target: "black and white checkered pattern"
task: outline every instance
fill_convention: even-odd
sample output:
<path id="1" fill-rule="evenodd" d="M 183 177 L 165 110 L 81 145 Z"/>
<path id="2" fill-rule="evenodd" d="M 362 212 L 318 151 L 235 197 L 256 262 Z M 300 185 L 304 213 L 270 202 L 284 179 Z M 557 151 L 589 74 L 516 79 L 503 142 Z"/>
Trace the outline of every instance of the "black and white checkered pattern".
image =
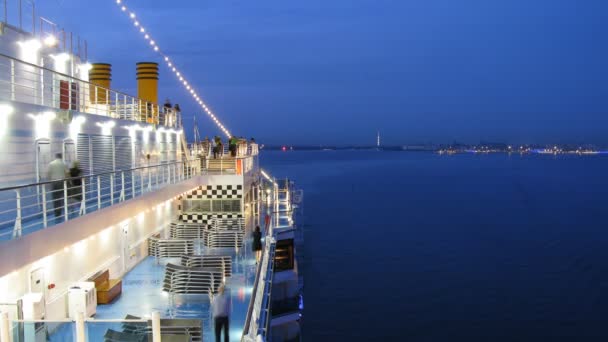
<path id="1" fill-rule="evenodd" d="M 240 214 L 232 214 L 224 213 L 220 214 L 204 213 L 184 213 L 180 215 L 180 221 L 184 223 L 201 223 L 205 225 L 211 224 L 212 220 L 217 218 L 222 219 L 232 219 L 241 218 L 244 216 Z"/>
<path id="2" fill-rule="evenodd" d="M 243 197 L 243 186 L 239 184 L 240 185 L 213 185 L 201 186 L 185 195 L 184 199 L 239 199 Z"/>

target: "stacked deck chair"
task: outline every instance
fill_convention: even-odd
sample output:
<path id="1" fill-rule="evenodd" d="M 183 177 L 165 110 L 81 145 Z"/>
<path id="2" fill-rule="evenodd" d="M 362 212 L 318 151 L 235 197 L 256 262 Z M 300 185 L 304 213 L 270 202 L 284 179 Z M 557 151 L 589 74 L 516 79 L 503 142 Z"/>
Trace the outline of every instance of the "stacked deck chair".
<path id="1" fill-rule="evenodd" d="M 170 234 L 171 238 L 176 239 L 203 239 L 203 233 L 208 226 L 207 224 L 199 223 L 172 222 L 170 225 Z"/>
<path id="2" fill-rule="evenodd" d="M 237 249 L 242 247 L 244 241 L 245 229 L 244 218 L 221 218 L 223 219 L 216 218 L 211 221 L 211 225 L 203 232 L 203 242 L 206 247 L 217 248 L 233 248 Z"/>
<path id="3" fill-rule="evenodd" d="M 181 258 L 181 265 L 187 267 L 203 268 L 222 269 L 223 271 L 224 277 L 231 277 L 232 271 L 232 260 L 231 256 L 225 255 L 183 255 Z"/>
<path id="4" fill-rule="evenodd" d="M 198 319 L 161 319 L 161 337 L 162 341 L 175 342 L 189 341 L 196 342 L 202 342 L 202 322 Z M 151 320 L 146 323 L 142 322 L 126 322 L 122 324 L 123 332 L 112 332 L 112 336 L 128 336 L 126 337 L 140 336 L 142 340 L 111 340 L 111 342 L 119 342 L 123 341 L 127 342 L 134 341 L 152 341 L 152 331 Z M 141 318 L 131 315 L 128 315 L 124 318 L 134 320 Z M 108 329 L 107 336 L 110 331 Z M 123 335 L 116 335 L 118 333 Z"/>
<path id="5" fill-rule="evenodd" d="M 182 255 L 190 255 L 194 254 L 194 244 L 193 240 L 187 239 L 163 239 L 157 236 L 153 236 L 148 239 L 148 254 L 157 258 L 164 257 L 179 257 Z"/>
<path id="6" fill-rule="evenodd" d="M 165 271 L 165 275 L 163 283 L 163 291 L 174 294 L 206 294 L 211 296 L 217 292 L 224 279 L 224 270 L 220 268 L 190 267 L 167 263 Z"/>

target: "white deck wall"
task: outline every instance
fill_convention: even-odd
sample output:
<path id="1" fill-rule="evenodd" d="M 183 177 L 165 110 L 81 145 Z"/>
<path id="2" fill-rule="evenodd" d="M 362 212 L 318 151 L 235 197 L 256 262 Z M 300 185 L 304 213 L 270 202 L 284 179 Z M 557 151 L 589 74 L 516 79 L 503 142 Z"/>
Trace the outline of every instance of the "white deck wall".
<path id="1" fill-rule="evenodd" d="M 85 280 L 98 271 L 109 269 L 111 278 L 120 278 L 147 255 L 147 238 L 167 226 L 177 214 L 177 196 L 201 184 L 202 177 L 197 177 L 169 187 L 164 188 L 131 201 L 127 201 L 67 222 L 26 236 L 18 240 L 2 244 L 0 251 L 0 289 L 0 303 L 14 303 L 26 293 L 30 291 L 30 277 L 32 272 L 40 268 L 44 269 L 46 286 L 54 284 L 55 288 L 45 290 L 47 319 L 62 319 L 67 317 L 67 290 L 71 283 Z"/>

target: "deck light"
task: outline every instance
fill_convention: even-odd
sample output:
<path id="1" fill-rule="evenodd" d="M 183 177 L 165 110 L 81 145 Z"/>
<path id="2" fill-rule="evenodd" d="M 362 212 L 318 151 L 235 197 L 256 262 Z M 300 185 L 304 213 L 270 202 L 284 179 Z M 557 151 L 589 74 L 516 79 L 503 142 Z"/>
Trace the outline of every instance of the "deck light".
<path id="1" fill-rule="evenodd" d="M 150 45 L 154 51 L 159 53 L 163 57 L 171 71 L 174 72 L 179 79 L 184 82 L 184 86 L 188 88 L 185 90 L 191 90 L 188 84 L 184 79 L 179 70 L 177 70 L 173 63 L 170 61 L 169 56 L 165 55 L 160 49 L 156 43 L 149 34 L 145 34 L 144 38 L 147 40 L 150 39 Z M 196 101 L 203 109 L 208 116 L 215 119 L 215 117 L 210 109 L 206 106 L 202 100 L 200 100 L 193 88 L 190 92 L 192 94 Z M 230 133 L 220 121 L 214 120 L 216 124 L 222 131 L 226 136 L 230 137 L 232 135 Z M 128 12 L 129 17 L 133 22 L 136 27 L 141 25 L 140 21 L 136 20 L 136 16 L 134 12 Z M 120 7 L 123 12 L 127 13 L 127 9 L 126 6 L 122 5 L 123 0 L 116 0 L 116 2 Z M 139 29 L 141 33 L 145 32 L 143 26 Z"/>
<path id="2" fill-rule="evenodd" d="M 57 46 L 58 42 L 57 38 L 53 35 L 48 35 L 44 40 L 44 44 L 49 47 Z"/>
<path id="3" fill-rule="evenodd" d="M 112 131 L 112 129 L 115 125 L 115 122 L 112 120 L 101 123 L 96 123 L 97 126 L 101 127 L 102 131 L 102 135 L 111 135 Z"/>
<path id="4" fill-rule="evenodd" d="M 41 42 L 37 39 L 30 39 L 26 41 L 21 41 L 17 43 L 21 48 L 21 53 L 22 59 L 29 63 L 36 64 L 38 63 L 37 57 L 38 55 L 38 51 L 42 46 Z"/>

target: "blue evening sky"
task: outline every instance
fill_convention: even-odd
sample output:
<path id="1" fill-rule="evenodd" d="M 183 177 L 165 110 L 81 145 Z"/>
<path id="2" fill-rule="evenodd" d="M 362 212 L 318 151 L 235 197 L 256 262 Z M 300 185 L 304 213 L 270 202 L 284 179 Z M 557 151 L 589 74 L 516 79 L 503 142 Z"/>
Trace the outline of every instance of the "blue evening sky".
<path id="1" fill-rule="evenodd" d="M 373 144 L 378 128 L 387 144 L 460 141 L 474 143 L 478 141 L 608 143 L 608 22 L 608 1 L 604 0 L 270 0 L 128 0 L 124 3 L 137 14 L 163 50 L 170 55 L 233 133 L 275 144 Z M 112 0 L 39 0 L 36 4 L 41 14 L 88 39 L 90 61 L 113 63 L 113 87 L 135 94 L 135 62 L 145 60 L 161 61 L 146 45 L 141 36 Z M 190 134 L 193 113 L 202 114 L 163 65 L 161 69 L 160 98 L 179 102 L 185 112 L 187 129 Z M 218 134 L 209 119 L 199 119 L 201 134 Z"/>

